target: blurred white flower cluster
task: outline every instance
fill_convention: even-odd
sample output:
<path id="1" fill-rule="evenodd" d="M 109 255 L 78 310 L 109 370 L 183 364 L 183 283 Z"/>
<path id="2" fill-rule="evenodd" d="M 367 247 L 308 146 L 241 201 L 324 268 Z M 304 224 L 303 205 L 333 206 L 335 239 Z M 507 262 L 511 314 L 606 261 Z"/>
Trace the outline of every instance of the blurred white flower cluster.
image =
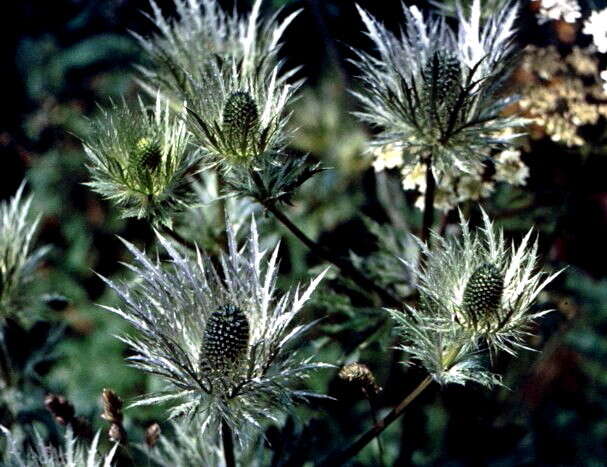
<path id="1" fill-rule="evenodd" d="M 584 23 L 583 33 L 593 36 L 593 42 L 600 53 L 607 53 L 607 8 L 600 11 L 593 11 L 588 19 Z"/>
<path id="2" fill-rule="evenodd" d="M 563 20 L 568 23 L 575 23 L 577 19 L 581 17 L 580 4 L 575 0 L 531 0 L 534 2 L 540 2 L 539 11 L 537 14 L 538 23 L 542 24 L 548 21 L 555 20 Z"/>
<path id="3" fill-rule="evenodd" d="M 529 175 L 529 169 L 521 159 L 521 150 L 507 149 L 500 152 L 492 158 L 494 164 L 495 172 L 490 176 L 485 176 L 483 167 L 471 173 L 457 175 L 444 173 L 437 181 L 437 189 L 435 201 L 435 208 L 445 212 L 454 208 L 458 203 L 470 200 L 478 200 L 489 197 L 495 188 L 495 183 L 502 182 L 517 186 L 524 186 Z M 419 209 L 423 209 L 426 186 L 425 173 L 425 166 L 421 163 L 411 166 L 403 163 L 402 150 L 394 145 L 388 145 L 373 152 L 376 160 L 372 163 L 376 172 L 397 168 L 401 170 L 403 190 L 416 190 L 420 193 L 415 204 Z"/>

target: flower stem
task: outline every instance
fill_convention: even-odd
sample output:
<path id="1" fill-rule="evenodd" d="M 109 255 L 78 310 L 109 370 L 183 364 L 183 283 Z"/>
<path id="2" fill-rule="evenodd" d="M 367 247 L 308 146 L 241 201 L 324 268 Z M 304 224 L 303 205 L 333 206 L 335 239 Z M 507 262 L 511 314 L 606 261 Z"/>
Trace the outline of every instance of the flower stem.
<path id="1" fill-rule="evenodd" d="M 432 228 L 434 221 L 434 204 L 436 192 L 436 182 L 432 170 L 432 155 L 430 154 L 426 160 L 426 188 L 424 198 L 424 203 L 423 222 L 421 236 L 421 240 L 426 243 L 428 242 L 430 230 Z"/>
<path id="2" fill-rule="evenodd" d="M 174 230 L 165 225 L 162 225 L 161 232 L 170 237 L 178 243 L 186 248 L 196 252 L 196 245 L 185 238 Z"/>
<path id="3" fill-rule="evenodd" d="M 321 466 L 337 466 L 343 464 L 357 454 L 369 443 L 376 437 L 380 435 L 390 424 L 402 415 L 404 411 L 426 388 L 432 381 L 432 376 L 427 376 L 417 387 L 402 400 L 398 406 L 397 406 L 381 420 L 375 423 L 373 427 L 352 444 L 344 450 L 335 454 L 329 456 L 320 463 Z"/>
<path id="4" fill-rule="evenodd" d="M 369 404 L 370 409 L 372 418 L 374 425 L 377 425 L 379 420 L 378 421 L 377 413 L 374 402 L 373 403 L 372 397 L 366 389 L 363 389 L 363 392 Z M 382 441 L 380 436 L 378 434 L 376 441 L 378 446 L 379 456 L 379 465 L 384 466 L 384 453 Z"/>
<path id="5" fill-rule="evenodd" d="M 380 298 L 385 306 L 395 307 L 401 310 L 403 301 L 399 299 L 389 291 L 383 288 L 371 280 L 357 269 L 348 261 L 334 255 L 325 248 L 311 239 L 303 232 L 279 209 L 271 202 L 262 202 L 263 206 L 270 212 L 297 238 L 317 256 L 335 265 L 345 274 L 356 283 L 364 290 L 370 290 L 376 293 Z"/>
<path id="6" fill-rule="evenodd" d="M 224 455 L 226 467 L 236 467 L 235 457 L 234 453 L 233 436 L 231 428 L 224 419 L 221 424 L 221 435 Z"/>

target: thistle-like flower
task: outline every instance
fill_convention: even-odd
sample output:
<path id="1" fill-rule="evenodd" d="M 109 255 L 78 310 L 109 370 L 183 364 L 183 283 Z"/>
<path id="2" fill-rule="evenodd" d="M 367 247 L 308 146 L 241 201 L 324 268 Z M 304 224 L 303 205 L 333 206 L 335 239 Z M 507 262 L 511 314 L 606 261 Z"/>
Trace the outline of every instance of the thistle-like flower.
<path id="1" fill-rule="evenodd" d="M 230 228 L 228 232 L 229 252 L 221 257 L 221 271 L 216 270 L 208 257 L 199 253 L 195 260 L 186 259 L 159 235 L 159 241 L 171 258 L 171 264 L 166 267 L 153 261 L 126 241 L 137 263 L 130 267 L 138 276 L 137 285 L 108 283 L 118 294 L 124 303 L 120 308 L 105 308 L 122 316 L 139 331 L 138 336 L 122 338 L 137 354 L 129 359 L 135 367 L 162 377 L 171 385 L 164 393 L 146 395 L 133 405 L 153 404 L 172 401 L 178 403 L 171 410 L 171 417 L 200 414 L 200 431 L 218 427 L 220 422 L 227 423 L 239 440 L 243 440 L 265 420 L 274 420 L 277 412 L 290 409 L 295 400 L 309 394 L 293 387 L 312 371 L 327 365 L 300 358 L 297 353 L 287 347 L 313 324 L 289 326 L 322 278 L 324 273 L 315 278 L 301 294 L 298 289 L 277 297 L 276 290 L 278 247 L 268 257 L 259 248 L 257 231 L 254 222 L 246 250 L 241 250 L 236 244 L 234 231 Z"/>
<path id="2" fill-rule="evenodd" d="M 241 17 L 235 12 L 230 14 L 225 12 L 216 0 L 175 0 L 177 20 L 169 20 L 165 18 L 155 1 L 151 0 L 152 14 L 150 18 L 159 33 L 150 39 L 134 34 L 140 44 L 152 61 L 152 66 L 140 68 L 145 84 L 154 89 L 159 89 L 164 93 L 179 95 L 181 99 L 186 99 L 192 90 L 190 77 L 196 75 L 197 71 L 214 69 L 212 65 L 218 62 L 231 63 L 233 59 L 248 71 L 252 71 L 270 58 L 274 62 L 283 33 L 299 12 L 293 13 L 280 22 L 277 18 L 277 14 L 265 20 L 260 20 L 260 11 L 262 0 L 256 0 L 249 15 Z"/>
<path id="3" fill-rule="evenodd" d="M 24 443 L 20 442 L 6 427 L 0 425 L 0 429 L 6 438 L 6 446 L 2 459 L 2 466 L 11 467 L 110 467 L 117 448 L 117 444 L 104 456 L 98 453 L 99 431 L 95 436 L 91 444 L 87 445 L 76 438 L 70 428 L 66 428 L 64 446 L 57 448 L 49 447 L 37 432 L 34 446 L 24 448 Z"/>
<path id="4" fill-rule="evenodd" d="M 358 114 L 363 120 L 378 128 L 380 132 L 371 143 L 375 147 L 395 147 L 403 151 L 404 165 L 413 165 L 431 159 L 437 175 L 479 172 L 483 162 L 495 147 L 505 147 L 514 136 L 497 136 L 498 132 L 508 128 L 520 126 L 523 121 L 515 117 L 502 116 L 501 112 L 514 98 L 501 98 L 496 94 L 511 70 L 512 57 L 515 51 L 513 44 L 517 7 L 507 4 L 500 5 L 481 25 L 481 0 L 474 0 L 468 11 L 458 6 L 459 27 L 456 33 L 449 27 L 443 18 L 429 17 L 425 19 L 416 7 L 403 7 L 407 24 L 398 37 L 361 9 L 360 12 L 369 36 L 378 50 L 378 57 L 358 50 L 356 63 L 361 73 L 363 90 L 354 93 L 363 104 L 363 111 Z"/>
<path id="5" fill-rule="evenodd" d="M 88 167 L 93 179 L 88 185 L 107 199 L 111 200 L 123 209 L 122 216 L 148 219 L 155 223 L 170 224 L 172 215 L 187 205 L 193 194 L 188 176 L 196 172 L 200 154 L 189 145 L 189 137 L 184 121 L 171 113 L 168 102 L 158 96 L 153 110 L 149 110 L 140 99 L 138 108 L 132 109 L 123 103 L 102 111 L 101 117 L 93 122 L 91 134 L 84 139 L 85 150 L 89 159 Z"/>
<path id="6" fill-rule="evenodd" d="M 537 242 L 531 243 L 532 230 L 527 234 L 518 246 L 508 246 L 501 231 L 496 230 L 484 211 L 483 227 L 472 233 L 466 221 L 461 220 L 461 235 L 445 238 L 433 233 L 433 250 L 428 250 L 426 245 L 420 244 L 425 255 L 425 263 L 416 272 L 420 294 L 418 307 L 409 309 L 410 313 L 390 312 L 398 324 L 405 342 L 403 348 L 441 383 L 475 381 L 488 385 L 498 383 L 500 378 L 486 371 L 477 360 L 477 353 L 487 347 L 492 352 L 503 350 L 515 356 L 518 349 L 526 348 L 524 341 L 533 323 L 549 311 L 532 312 L 531 308 L 538 295 L 559 273 L 548 275 L 537 271 Z"/>
<path id="7" fill-rule="evenodd" d="M 34 270 L 46 252 L 47 248 L 32 250 L 32 246 L 39 219 L 31 219 L 30 212 L 32 197 L 23 199 L 24 184 L 23 183 L 10 201 L 0 203 L 0 318 L 5 318 L 19 310 L 24 301 L 24 288 L 33 278 Z"/>

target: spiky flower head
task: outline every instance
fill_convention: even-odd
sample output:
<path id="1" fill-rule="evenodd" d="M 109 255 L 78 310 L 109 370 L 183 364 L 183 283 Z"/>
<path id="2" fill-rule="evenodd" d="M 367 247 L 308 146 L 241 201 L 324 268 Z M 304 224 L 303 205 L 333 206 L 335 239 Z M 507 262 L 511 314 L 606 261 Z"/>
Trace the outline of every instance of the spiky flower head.
<path id="1" fill-rule="evenodd" d="M 189 137 L 183 118 L 172 113 L 168 102 L 158 95 L 153 109 L 147 108 L 141 100 L 134 109 L 124 103 L 102 110 L 101 116 L 92 123 L 91 134 L 84 138 L 85 150 L 89 159 L 88 165 L 92 178 L 88 185 L 104 197 L 116 203 L 122 210 L 122 217 L 146 218 L 154 223 L 170 224 L 172 215 L 186 206 L 192 197 L 189 176 L 196 172 L 200 154 L 189 143 Z"/>
<path id="2" fill-rule="evenodd" d="M 19 311 L 25 300 L 25 287 L 33 278 L 34 270 L 46 252 L 48 248 L 32 249 L 39 218 L 32 219 L 30 215 L 31 197 L 23 199 L 24 184 L 22 184 L 12 199 L 0 203 L 0 318 L 4 318 Z"/>
<path id="3" fill-rule="evenodd" d="M 501 115 L 501 110 L 514 99 L 498 97 L 497 92 L 512 69 L 514 25 L 518 8 L 507 2 L 502 4 L 481 24 L 481 0 L 475 0 L 469 9 L 458 8 L 458 29 L 454 32 L 443 19 L 430 16 L 426 20 L 417 8 L 403 6 L 406 24 L 400 35 L 395 35 L 362 9 L 360 13 L 367 29 L 367 34 L 377 47 L 378 56 L 356 50 L 356 63 L 361 73 L 362 90 L 355 93 L 363 105 L 363 111 L 358 114 L 365 121 L 378 128 L 379 132 L 370 144 L 376 147 L 395 147 L 403 152 L 403 164 L 413 166 L 431 157 L 437 175 L 478 172 L 484 160 L 490 155 L 493 148 L 507 146 L 514 136 L 497 136 L 498 132 L 508 128 L 520 126 L 524 120 Z"/>
<path id="4" fill-rule="evenodd" d="M 134 33 L 134 35 L 151 60 L 151 65 L 141 68 L 144 84 L 151 89 L 159 89 L 164 93 L 186 99 L 192 90 L 190 78 L 200 71 L 209 70 L 219 61 L 225 63 L 239 62 L 244 70 L 251 72 L 266 61 L 277 63 L 276 55 L 284 31 L 297 15 L 296 12 L 279 21 L 276 14 L 266 19 L 260 19 L 261 0 L 255 0 L 250 14 L 240 16 L 235 10 L 231 13 L 224 11 L 216 0 L 175 0 L 176 19 L 166 19 L 156 2 L 152 0 L 150 4 L 152 9 L 150 19 L 156 27 L 158 34 L 148 39 Z"/>
<path id="5" fill-rule="evenodd" d="M 520 348 L 526 348 L 525 341 L 533 322 L 549 311 L 533 311 L 532 306 L 538 295 L 558 274 L 547 275 L 537 269 L 537 242 L 531 242 L 531 230 L 518 245 L 508 245 L 501 230 L 497 230 L 483 210 L 483 226 L 472 233 L 463 217 L 460 224 L 461 231 L 457 236 L 443 237 L 436 233 L 432 235 L 432 250 L 420 243 L 426 259 L 423 265 L 415 269 L 420 297 L 417 307 L 409 307 L 409 313 L 391 312 L 398 324 L 405 342 L 403 347 L 413 359 L 426 368 L 440 383 L 475 381 L 489 385 L 499 383 L 499 378 L 483 368 L 478 360 L 479 352 L 488 349 L 490 353 L 502 350 L 514 355 Z"/>
<path id="6" fill-rule="evenodd" d="M 2 458 L 2 465 L 8 467 L 110 467 L 119 444 L 116 444 L 105 456 L 99 453 L 98 446 L 100 433 L 97 433 L 90 444 L 83 442 L 75 437 L 71 428 L 66 429 L 63 445 L 59 448 L 49 447 L 41 435 L 35 432 L 35 442 L 31 447 L 24 443 L 15 436 L 5 427 L 0 424 L 0 429 L 6 438 L 6 445 Z"/>
<path id="7" fill-rule="evenodd" d="M 278 412 L 289 410 L 295 400 L 308 394 L 293 387 L 307 377 L 311 371 L 326 365 L 301 358 L 292 346 L 294 340 L 312 325 L 290 325 L 324 275 L 318 275 L 301 294 L 298 288 L 279 297 L 276 292 L 278 246 L 269 257 L 259 249 L 257 230 L 253 222 L 250 237 L 245 249 L 237 247 L 234 230 L 228 230 L 229 251 L 220 257 L 221 270 L 217 270 L 207 256 L 199 252 L 195 259 L 187 259 L 160 235 L 158 239 L 172 260 L 167 265 L 154 262 L 128 242 L 124 242 L 134 256 L 136 263 L 130 267 L 138 278 L 135 286 L 107 281 L 122 299 L 123 305 L 118 308 L 105 307 L 121 316 L 139 331 L 137 336 L 122 338 L 136 353 L 130 359 L 135 367 L 162 377 L 170 384 L 163 393 L 145 395 L 136 405 L 175 402 L 170 412 L 172 417 L 198 414 L 200 431 L 210 429 L 216 433 L 220 422 L 225 421 L 241 441 L 261 427 L 264 420 L 275 420 Z"/>

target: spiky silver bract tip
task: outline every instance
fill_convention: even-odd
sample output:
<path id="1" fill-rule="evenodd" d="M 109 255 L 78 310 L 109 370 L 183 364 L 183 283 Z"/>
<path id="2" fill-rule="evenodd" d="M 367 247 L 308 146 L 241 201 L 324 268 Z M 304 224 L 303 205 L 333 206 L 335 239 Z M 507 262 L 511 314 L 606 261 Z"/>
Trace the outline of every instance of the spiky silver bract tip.
<path id="1" fill-rule="evenodd" d="M 417 279 L 420 296 L 418 306 L 409 308 L 410 313 L 390 312 L 397 324 L 404 342 L 402 347 L 410 355 L 412 360 L 425 367 L 436 380 L 442 383 L 461 383 L 475 381 L 489 386 L 500 383 L 500 378 L 486 370 L 478 359 L 479 353 L 487 350 L 491 353 L 502 351 L 515 355 L 519 350 L 527 348 L 525 341 L 534 322 L 549 311 L 531 311 L 532 306 L 539 294 L 561 271 L 548 275 L 538 270 L 537 242 L 531 242 L 532 230 L 527 234 L 518 246 L 508 245 L 501 230 L 496 229 L 483 210 L 483 226 L 472 233 L 463 215 L 460 224 L 460 231 L 457 235 L 444 237 L 433 231 L 432 250 L 419 241 L 425 260 L 421 266 L 410 265 Z"/>
<path id="2" fill-rule="evenodd" d="M 120 307 L 104 307 L 124 318 L 138 330 L 137 336 L 122 338 L 136 353 L 130 360 L 136 368 L 161 376 L 168 384 L 166 390 L 156 394 L 147 394 L 133 405 L 172 403 L 171 417 L 186 416 L 195 417 L 201 433 L 209 429 L 217 433 L 221 420 L 227 422 L 239 441 L 246 441 L 254 432 L 262 429 L 264 421 L 275 420 L 278 413 L 289 411 L 297 400 L 311 394 L 294 389 L 315 370 L 328 366 L 300 356 L 293 344 L 313 324 L 293 325 L 294 320 L 324 275 L 320 274 L 304 289 L 297 288 L 279 296 L 276 290 L 278 267 L 278 246 L 270 253 L 260 250 L 256 227 L 253 221 L 246 248 L 237 245 L 235 231 L 228 227 L 228 251 L 220 257 L 221 270 L 217 270 L 209 257 L 199 252 L 194 259 L 187 258 L 160 234 L 158 240 L 172 261 L 165 264 L 154 261 L 129 243 L 124 242 L 135 258 L 135 263 L 129 267 L 138 277 L 137 284 L 117 283 L 104 279 L 118 294 L 122 303 Z"/>
<path id="3" fill-rule="evenodd" d="M 518 7 L 510 2 L 503 3 L 483 23 L 480 19 L 481 9 L 480 0 L 475 0 L 469 9 L 458 9 L 458 28 L 454 30 L 441 18 L 433 16 L 424 17 L 418 8 L 403 6 L 406 23 L 400 35 L 396 35 L 362 9 L 359 9 L 367 34 L 376 46 L 377 55 L 356 51 L 356 63 L 361 73 L 362 89 L 354 93 L 362 104 L 363 110 L 358 113 L 362 120 L 376 127 L 380 130 L 370 143 L 376 150 L 388 147 L 404 150 L 404 165 L 412 167 L 431 155 L 436 176 L 478 172 L 493 149 L 506 147 L 515 136 L 499 136 L 507 129 L 521 127 L 525 121 L 519 118 L 501 115 L 502 110 L 513 101 L 513 97 L 504 98 L 497 93 L 513 68 L 512 58 L 515 51 L 513 40 Z"/>

